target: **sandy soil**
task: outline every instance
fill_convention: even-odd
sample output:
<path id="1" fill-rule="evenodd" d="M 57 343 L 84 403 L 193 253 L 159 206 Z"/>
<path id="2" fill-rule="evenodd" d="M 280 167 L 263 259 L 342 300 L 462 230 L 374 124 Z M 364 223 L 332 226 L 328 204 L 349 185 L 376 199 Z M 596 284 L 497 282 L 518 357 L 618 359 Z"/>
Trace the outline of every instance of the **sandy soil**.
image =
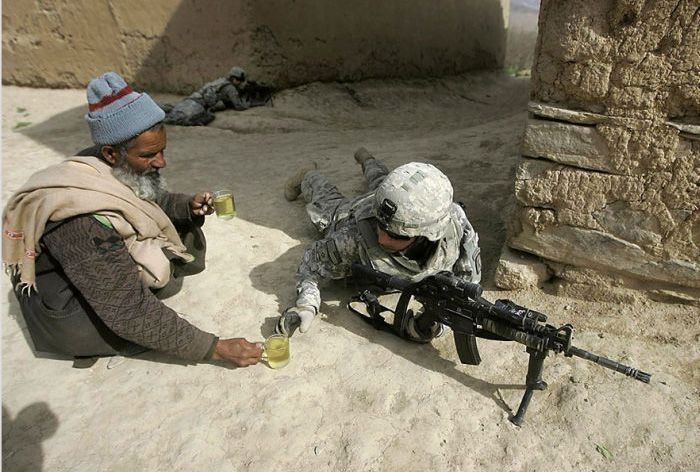
<path id="1" fill-rule="evenodd" d="M 230 222 L 210 218 L 205 227 L 209 248 L 206 272 L 186 280 L 183 291 L 166 302 L 200 327 L 222 335 L 261 340 L 270 333 L 277 314 L 293 301 L 293 275 L 305 245 L 315 237 L 301 202 L 287 203 L 282 196 L 282 181 L 300 164 L 312 159 L 349 195 L 363 191 L 363 181 L 351 153 L 362 144 L 393 167 L 417 159 L 439 166 L 450 178 L 482 240 L 487 299 L 508 298 L 548 314 L 555 324 L 572 323 L 578 328 L 575 345 L 654 373 L 649 386 L 581 360 L 550 356 L 544 373 L 550 389 L 536 393 L 524 426 L 518 429 L 507 420 L 522 396 L 527 359 L 522 346 L 483 340 L 481 367 L 460 365 L 451 338 L 440 338 L 431 345 L 417 346 L 373 329 L 346 311 L 345 305 L 354 289 L 339 282 L 324 291 L 323 315 L 309 334 L 291 338 L 292 362 L 278 372 L 262 364 L 241 370 L 209 364 L 191 365 L 154 353 L 128 359 L 110 369 L 106 358 L 87 369 L 73 369 L 71 361 L 34 354 L 15 300 L 4 279 L 2 329 L 3 467 L 9 471 L 191 471 L 426 471 L 700 471 L 698 428 L 700 373 L 698 308 L 641 301 L 628 305 L 593 303 L 553 296 L 550 287 L 518 292 L 499 292 L 493 285 L 493 269 L 505 237 L 505 223 L 528 96 L 528 80 L 483 74 L 438 80 L 371 81 L 355 84 L 313 84 L 279 94 L 272 107 L 223 114 L 208 128 L 169 128 L 167 176 L 173 190 L 184 191 L 233 187 L 239 216 Z M 37 90 L 3 87 L 3 202 L 35 171 L 90 143 L 84 120 L 84 92 L 80 90 Z"/>

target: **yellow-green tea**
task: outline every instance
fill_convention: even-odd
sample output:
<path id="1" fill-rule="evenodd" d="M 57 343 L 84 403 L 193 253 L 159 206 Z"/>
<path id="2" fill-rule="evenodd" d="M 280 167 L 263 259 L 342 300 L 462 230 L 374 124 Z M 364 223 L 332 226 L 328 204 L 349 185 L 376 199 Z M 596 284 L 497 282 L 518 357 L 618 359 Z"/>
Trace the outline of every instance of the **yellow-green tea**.
<path id="1" fill-rule="evenodd" d="M 290 357 L 289 348 L 289 339 L 285 336 L 272 335 L 265 342 L 265 353 L 268 365 L 275 370 L 286 366 L 289 362 Z"/>
<path id="2" fill-rule="evenodd" d="M 236 215 L 236 211 L 234 202 L 231 194 L 217 195 L 213 200 L 214 206 L 217 216 L 223 219 L 231 219 Z"/>

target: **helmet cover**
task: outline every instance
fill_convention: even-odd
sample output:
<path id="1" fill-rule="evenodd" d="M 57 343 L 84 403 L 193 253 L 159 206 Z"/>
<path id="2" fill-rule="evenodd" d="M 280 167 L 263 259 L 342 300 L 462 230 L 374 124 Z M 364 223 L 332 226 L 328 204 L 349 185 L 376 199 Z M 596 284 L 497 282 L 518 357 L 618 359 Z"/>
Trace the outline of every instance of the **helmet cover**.
<path id="1" fill-rule="evenodd" d="M 453 189 L 449 179 L 432 164 L 413 162 L 398 167 L 389 174 L 376 190 L 374 205 L 375 214 L 382 228 L 394 234 L 410 237 L 422 236 L 432 241 L 442 238 L 450 221 Z"/>

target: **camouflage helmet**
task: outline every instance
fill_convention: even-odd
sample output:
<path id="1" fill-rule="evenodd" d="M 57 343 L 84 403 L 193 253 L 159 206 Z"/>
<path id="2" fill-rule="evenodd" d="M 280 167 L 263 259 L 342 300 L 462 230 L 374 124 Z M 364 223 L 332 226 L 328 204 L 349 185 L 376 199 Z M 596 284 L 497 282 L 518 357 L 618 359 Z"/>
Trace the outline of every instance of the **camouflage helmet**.
<path id="1" fill-rule="evenodd" d="M 245 71 L 241 68 L 237 66 L 236 66 L 232 68 L 231 68 L 228 74 L 229 79 L 233 78 L 237 79 L 241 81 L 245 81 L 246 75 Z"/>
<path id="2" fill-rule="evenodd" d="M 432 241 L 438 240 L 443 236 L 450 221 L 453 189 L 449 180 L 442 172 L 431 164 L 414 162 L 400 166 L 387 175 L 375 192 L 374 211 L 381 227 L 394 234 L 409 237 L 423 236 Z"/>

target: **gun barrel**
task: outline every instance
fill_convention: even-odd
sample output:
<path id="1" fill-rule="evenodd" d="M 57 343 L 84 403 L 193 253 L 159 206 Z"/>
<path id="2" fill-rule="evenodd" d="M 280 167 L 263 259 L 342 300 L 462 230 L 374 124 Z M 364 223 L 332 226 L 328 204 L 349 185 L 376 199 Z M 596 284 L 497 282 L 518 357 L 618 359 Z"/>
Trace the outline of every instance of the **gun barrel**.
<path id="1" fill-rule="evenodd" d="M 645 383 L 650 383 L 651 374 L 639 370 L 625 365 L 604 357 L 592 353 L 572 346 L 569 350 L 567 354 L 582 358 L 590 361 L 607 368 L 623 374 Z"/>

